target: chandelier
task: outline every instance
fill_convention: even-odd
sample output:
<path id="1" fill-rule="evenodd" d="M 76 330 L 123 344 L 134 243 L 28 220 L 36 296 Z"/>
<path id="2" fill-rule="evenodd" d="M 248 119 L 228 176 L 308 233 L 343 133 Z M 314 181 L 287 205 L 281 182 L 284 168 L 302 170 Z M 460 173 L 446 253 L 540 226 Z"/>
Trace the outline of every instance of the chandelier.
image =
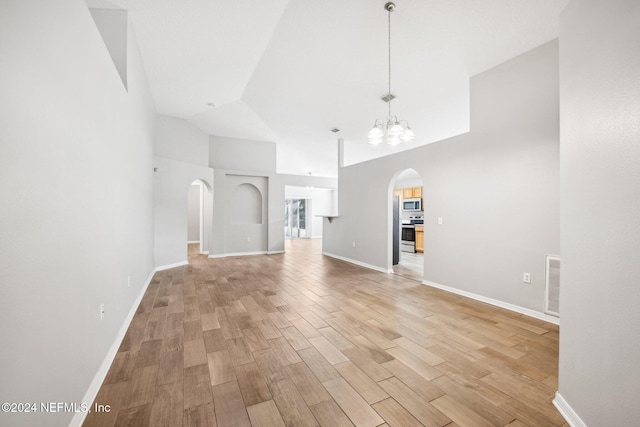
<path id="1" fill-rule="evenodd" d="M 391 102 L 394 97 L 391 93 L 391 14 L 395 9 L 395 3 L 389 2 L 383 6 L 388 12 L 388 94 L 382 99 L 388 101 L 388 115 L 387 119 L 377 119 L 374 124 L 368 135 L 368 142 L 373 145 L 381 144 L 385 139 L 388 145 L 397 145 L 403 142 L 413 140 L 416 137 L 406 120 L 398 120 L 397 117 L 392 115 L 391 110 Z"/>

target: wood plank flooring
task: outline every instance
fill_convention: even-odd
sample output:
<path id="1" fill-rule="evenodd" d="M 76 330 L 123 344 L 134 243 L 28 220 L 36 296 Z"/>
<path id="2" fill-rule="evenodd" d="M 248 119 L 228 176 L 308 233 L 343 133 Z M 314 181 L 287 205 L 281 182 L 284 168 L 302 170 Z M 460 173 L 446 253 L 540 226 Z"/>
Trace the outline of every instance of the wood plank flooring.
<path id="1" fill-rule="evenodd" d="M 414 280 L 421 281 L 423 277 L 424 261 L 423 253 L 400 252 L 399 264 L 393 266 L 394 275 L 395 274 Z"/>
<path id="2" fill-rule="evenodd" d="M 286 254 L 208 259 L 189 247 L 190 265 L 155 273 L 95 401 L 112 407 L 111 412 L 88 414 L 84 426 L 381 426 L 568 426 L 551 402 L 557 388 L 558 326 L 428 287 L 406 277 L 376 272 L 321 255 L 319 240 L 288 240 Z"/>

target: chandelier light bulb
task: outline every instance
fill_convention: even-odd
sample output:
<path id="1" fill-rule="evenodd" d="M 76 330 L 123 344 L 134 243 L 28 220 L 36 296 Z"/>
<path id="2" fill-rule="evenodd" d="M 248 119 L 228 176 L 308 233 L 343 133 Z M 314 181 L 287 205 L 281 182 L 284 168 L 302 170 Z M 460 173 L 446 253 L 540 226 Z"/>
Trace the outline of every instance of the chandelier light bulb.
<path id="1" fill-rule="evenodd" d="M 405 130 L 403 135 L 401 136 L 402 140 L 407 141 L 413 140 L 415 137 L 415 135 L 413 131 L 408 127 Z"/>
<path id="2" fill-rule="evenodd" d="M 370 140 L 373 139 L 377 139 L 382 138 L 384 134 L 382 130 L 377 126 L 374 126 L 369 133 L 368 137 Z"/>
<path id="3" fill-rule="evenodd" d="M 388 134 L 393 137 L 398 137 L 403 134 L 405 130 L 404 129 L 402 126 L 396 123 L 389 129 Z"/>

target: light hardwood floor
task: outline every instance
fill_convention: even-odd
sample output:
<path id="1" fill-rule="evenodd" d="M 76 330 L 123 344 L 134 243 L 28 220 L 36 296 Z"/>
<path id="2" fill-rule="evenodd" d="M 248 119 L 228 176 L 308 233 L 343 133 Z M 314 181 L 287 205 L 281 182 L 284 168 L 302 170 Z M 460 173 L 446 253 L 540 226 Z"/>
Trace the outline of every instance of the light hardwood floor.
<path id="1" fill-rule="evenodd" d="M 558 326 L 557 326 L 425 286 L 401 276 L 380 273 L 320 255 L 320 240 L 287 241 L 286 254 L 208 259 L 190 248 L 190 265 L 157 273 L 152 280 L 95 401 L 112 407 L 110 413 L 89 413 L 84 426 L 402 426 L 567 426 L 551 402 L 557 387 Z"/>
<path id="2" fill-rule="evenodd" d="M 400 252 L 400 260 L 399 264 L 393 266 L 393 270 L 395 274 L 406 277 L 406 278 L 416 280 L 421 282 L 423 277 L 424 262 L 423 253 L 414 253 Z"/>

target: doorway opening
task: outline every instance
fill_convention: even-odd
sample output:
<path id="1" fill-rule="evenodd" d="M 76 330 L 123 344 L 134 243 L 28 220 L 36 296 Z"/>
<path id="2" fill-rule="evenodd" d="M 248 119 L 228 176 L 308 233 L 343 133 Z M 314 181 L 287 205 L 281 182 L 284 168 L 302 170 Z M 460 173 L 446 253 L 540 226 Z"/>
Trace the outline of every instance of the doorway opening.
<path id="1" fill-rule="evenodd" d="M 203 180 L 194 180 L 188 189 L 187 200 L 187 229 L 188 255 L 207 255 L 209 252 L 209 238 L 212 215 L 211 194 L 210 187 Z"/>
<path id="2" fill-rule="evenodd" d="M 390 237 L 389 264 L 393 273 L 415 280 L 422 281 L 424 273 L 424 252 L 425 248 L 424 229 L 423 181 L 419 174 L 411 168 L 396 172 L 389 185 L 389 194 L 391 211 L 389 229 Z"/>
<path id="3" fill-rule="evenodd" d="M 311 237 L 310 231 L 308 225 L 308 213 L 311 211 L 310 206 L 310 199 L 301 198 L 303 199 L 285 199 L 285 238 L 293 239 L 298 238 L 307 238 Z"/>

